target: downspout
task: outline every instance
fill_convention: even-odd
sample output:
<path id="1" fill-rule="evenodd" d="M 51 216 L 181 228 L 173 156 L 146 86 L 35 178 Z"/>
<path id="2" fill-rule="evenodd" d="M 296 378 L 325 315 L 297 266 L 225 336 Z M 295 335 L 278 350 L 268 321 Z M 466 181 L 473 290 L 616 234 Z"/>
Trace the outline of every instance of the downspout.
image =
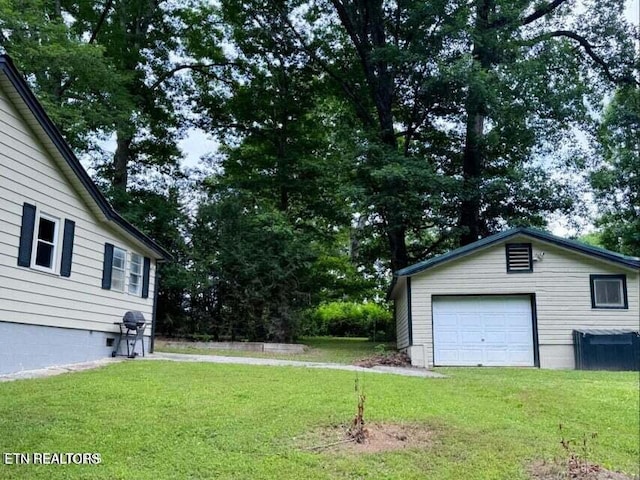
<path id="1" fill-rule="evenodd" d="M 412 318 L 411 291 L 411 277 L 407 277 L 406 281 L 407 285 L 407 311 L 408 333 L 409 347 L 413 346 Z"/>
<path id="2" fill-rule="evenodd" d="M 152 312 L 151 336 L 150 340 L 149 353 L 154 353 L 155 338 L 155 334 L 157 317 L 157 305 L 159 285 L 160 276 L 159 273 L 159 263 L 157 259 L 155 263 L 154 288 Z"/>

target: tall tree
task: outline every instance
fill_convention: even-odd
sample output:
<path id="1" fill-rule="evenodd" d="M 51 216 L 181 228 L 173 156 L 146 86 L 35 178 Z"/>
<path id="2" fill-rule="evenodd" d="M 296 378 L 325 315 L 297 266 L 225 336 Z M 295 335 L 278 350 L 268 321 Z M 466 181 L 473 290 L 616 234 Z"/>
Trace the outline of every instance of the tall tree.
<path id="1" fill-rule="evenodd" d="M 533 148 L 540 144 L 537 136 L 560 139 L 559 132 L 567 133 L 567 126 L 586 123 L 584 102 L 589 91 L 589 84 L 599 77 L 611 82 L 628 75 L 629 56 L 624 54 L 630 45 L 626 35 L 630 32 L 621 19 L 624 2 L 587 5 L 587 13 L 578 16 L 567 0 L 555 0 L 547 2 L 504 2 L 497 0 L 475 0 L 471 16 L 472 62 L 469 70 L 464 108 L 465 136 L 463 155 L 463 185 L 460 218 L 462 231 L 461 244 L 467 244 L 490 232 L 491 217 L 483 216 L 483 210 L 496 214 L 495 209 L 484 209 L 497 200 L 488 194 L 486 173 L 499 162 L 516 160 L 515 168 L 526 165 Z M 606 38 L 614 47 L 596 48 Z M 500 143 L 518 143 L 510 146 L 512 152 L 505 151 Z M 550 209 L 541 203 L 537 209 L 542 212 Z"/>
<path id="2" fill-rule="evenodd" d="M 26 76 L 54 123 L 60 127 L 68 142 L 81 154 L 96 149 L 96 134 L 110 132 L 113 124 L 120 118 L 123 75 L 105 55 L 104 47 L 95 41 L 95 35 L 101 27 L 97 24 L 90 25 L 89 41 L 84 35 L 88 32 L 74 30 L 68 18 L 68 12 L 60 1 L 40 0 L 28 0 L 20 1 L 8 0 L 0 3 L 0 45 L 14 60 L 20 69 Z"/>
<path id="3" fill-rule="evenodd" d="M 640 256 L 640 86 L 632 84 L 619 88 L 606 109 L 600 128 L 598 137 L 600 144 L 599 148 L 603 162 L 590 178 L 599 208 L 602 215 L 596 223 L 601 230 L 600 240 L 606 248 L 629 255 Z"/>
<path id="4" fill-rule="evenodd" d="M 107 180 L 113 202 L 121 209 L 126 208 L 126 200 L 123 196 L 130 185 L 130 175 L 137 173 L 175 173 L 180 156 L 177 141 L 185 127 L 180 105 L 180 92 L 184 78 L 176 74 L 181 71 L 175 58 L 180 58 L 180 40 L 187 25 L 181 19 L 190 6 L 180 8 L 165 2 L 141 0 L 123 1 L 8 0 L 0 5 L 2 16 L 2 46 L 17 62 L 24 73 L 31 78 L 34 89 L 72 145 L 81 153 L 92 151 L 97 159 L 98 140 L 113 139 L 116 145 L 114 156 L 103 154 L 97 173 Z"/>
<path id="5" fill-rule="evenodd" d="M 349 183 L 345 163 L 332 144 L 336 112 L 326 94 L 326 82 L 315 74 L 286 33 L 286 20 L 277 4 L 264 4 L 257 8 L 250 2 L 222 1 L 218 13 L 225 27 L 205 28 L 190 51 L 198 63 L 209 63 L 221 34 L 235 47 L 228 54 L 225 76 L 222 82 L 219 70 L 195 71 L 193 77 L 197 95 L 195 102 L 201 114 L 199 126 L 216 134 L 221 143 L 219 155 L 215 158 L 214 173 L 204 182 L 208 199 L 199 206 L 197 227 L 193 245 L 202 280 L 196 297 L 203 302 L 198 307 L 213 313 L 212 326 L 217 335 L 221 324 L 234 335 L 247 335 L 252 338 L 290 339 L 295 333 L 296 314 L 319 299 L 323 286 L 339 284 L 337 277 L 352 266 L 328 259 L 334 251 L 333 244 L 350 222 L 349 189 L 341 186 Z M 332 273 L 317 273 L 320 260 L 325 265 L 332 261 Z M 234 318 L 247 318 L 247 325 L 236 325 Z"/>
<path id="6" fill-rule="evenodd" d="M 548 2 L 480 0 L 472 2 L 366 2 L 327 0 L 303 16 L 290 11 L 289 29 L 301 48 L 324 74 L 336 82 L 345 100 L 351 104 L 361 122 L 360 129 L 371 134 L 359 141 L 368 148 L 361 167 L 365 205 L 370 205 L 387 238 L 392 270 L 405 266 L 415 252 L 432 253 L 423 241 L 438 247 L 457 240 L 466 244 L 509 224 L 533 224 L 544 226 L 547 213 L 571 208 L 571 195 L 567 185 L 554 179 L 549 162 L 542 162 L 541 153 L 553 151 L 552 145 L 570 140 L 575 126 L 588 122 L 586 101 L 593 88 L 626 75 L 629 42 L 628 29 L 622 20 L 622 1 L 605 5 L 588 4 L 586 13 L 578 15 L 566 0 Z"/>

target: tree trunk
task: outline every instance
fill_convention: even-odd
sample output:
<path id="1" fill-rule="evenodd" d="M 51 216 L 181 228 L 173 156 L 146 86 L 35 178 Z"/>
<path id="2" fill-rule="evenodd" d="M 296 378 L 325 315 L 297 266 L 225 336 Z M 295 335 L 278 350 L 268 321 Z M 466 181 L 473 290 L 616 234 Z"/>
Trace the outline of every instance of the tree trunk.
<path id="1" fill-rule="evenodd" d="M 357 114 L 366 127 L 375 125 L 377 138 L 392 156 L 397 154 L 398 145 L 395 133 L 393 111 L 395 74 L 384 59 L 379 58 L 379 53 L 388 46 L 385 29 L 386 23 L 383 0 L 359 1 L 331 0 L 342 23 L 356 50 L 377 116 L 377 120 L 365 109 L 356 107 Z M 384 232 L 387 238 L 391 260 L 391 267 L 393 271 L 404 268 L 409 262 L 405 236 L 406 232 L 406 222 L 402 213 L 392 204 L 382 201 L 375 204 L 377 213 L 382 216 L 385 225 Z M 375 192 L 375 186 L 370 193 L 382 193 L 383 197 L 392 198 L 396 191 Z"/>
<path id="2" fill-rule="evenodd" d="M 112 185 L 117 194 L 126 192 L 128 180 L 128 165 L 131 158 L 131 145 L 133 140 L 131 136 L 119 131 L 117 133 L 117 147 L 114 156 L 112 179 Z"/>
<path id="3" fill-rule="evenodd" d="M 492 60 L 489 18 L 489 14 L 494 7 L 493 0 L 476 0 L 476 16 L 473 49 L 473 56 L 474 62 L 469 83 L 465 108 L 467 116 L 465 142 L 463 154 L 463 178 L 462 197 L 459 224 L 462 228 L 461 245 L 465 245 L 478 240 L 482 231 L 481 206 L 481 187 L 484 153 L 484 128 L 487 106 L 482 90 L 482 86 L 478 85 L 477 70 L 482 74 L 490 69 Z"/>

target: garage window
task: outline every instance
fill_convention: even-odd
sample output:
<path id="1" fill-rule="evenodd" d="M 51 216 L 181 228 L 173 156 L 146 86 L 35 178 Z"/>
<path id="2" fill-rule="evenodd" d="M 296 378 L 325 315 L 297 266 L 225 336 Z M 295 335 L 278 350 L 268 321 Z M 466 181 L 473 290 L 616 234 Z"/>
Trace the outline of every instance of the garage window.
<path id="1" fill-rule="evenodd" d="M 590 275 L 592 308 L 617 309 L 628 309 L 628 304 L 626 280 L 626 275 Z"/>
<path id="2" fill-rule="evenodd" d="M 519 243 L 517 244 L 506 244 L 507 273 L 529 273 L 533 271 L 532 248 L 531 243 Z"/>

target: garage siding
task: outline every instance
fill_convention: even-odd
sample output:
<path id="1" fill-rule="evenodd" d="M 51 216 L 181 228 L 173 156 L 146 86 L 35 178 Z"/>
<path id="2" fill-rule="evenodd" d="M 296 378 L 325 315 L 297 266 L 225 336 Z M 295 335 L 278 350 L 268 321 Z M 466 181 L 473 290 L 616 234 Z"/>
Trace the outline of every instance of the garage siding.
<path id="1" fill-rule="evenodd" d="M 402 282 L 405 284 L 400 289 L 398 297 L 395 300 L 395 314 L 397 341 L 397 349 L 403 349 L 409 347 L 408 320 L 408 303 L 407 299 L 408 291 L 406 287 L 406 282 Z"/>
<path id="2" fill-rule="evenodd" d="M 573 367 L 572 330 L 579 328 L 640 329 L 639 278 L 638 272 L 576 253 L 539 241 L 533 241 L 526 237 L 514 237 L 508 243 L 526 242 L 532 244 L 533 256 L 544 251 L 543 261 L 535 262 L 532 273 L 506 274 L 505 247 L 502 243 L 435 267 L 412 277 L 413 345 L 424 345 L 426 366 L 433 365 L 432 338 L 432 295 L 467 295 L 536 294 L 536 300 L 538 333 L 541 366 L 549 368 Z M 590 274 L 626 274 L 629 308 L 625 310 L 599 310 L 591 308 L 590 285 Z"/>

